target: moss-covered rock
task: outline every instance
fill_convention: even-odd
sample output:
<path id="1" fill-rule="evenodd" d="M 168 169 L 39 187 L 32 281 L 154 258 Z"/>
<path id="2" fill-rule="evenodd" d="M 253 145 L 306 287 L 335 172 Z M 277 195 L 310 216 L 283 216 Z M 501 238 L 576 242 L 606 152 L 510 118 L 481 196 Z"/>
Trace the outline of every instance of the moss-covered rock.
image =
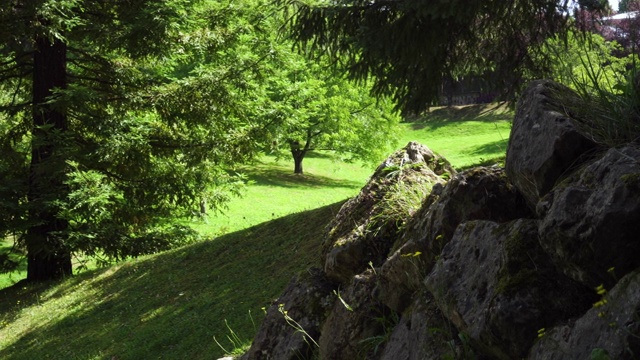
<path id="1" fill-rule="evenodd" d="M 583 167 L 570 177 L 570 181 L 564 181 L 551 192 L 547 198 L 549 204 L 540 227 L 541 244 L 554 260 L 557 266 L 569 276 L 593 288 L 603 283 L 607 286 L 612 286 L 615 280 L 606 271 L 611 267 L 615 267 L 618 275 L 622 276 L 640 265 L 640 193 L 637 189 L 636 175 L 640 172 L 640 148 L 633 146 L 610 149 L 597 160 Z"/>
<path id="2" fill-rule="evenodd" d="M 397 325 L 390 331 L 379 360 L 412 360 L 435 359 L 468 359 L 473 358 L 475 354 L 463 334 L 459 333 L 456 327 L 445 317 L 436 304 L 431 294 L 424 289 L 412 297 L 413 301 L 401 316 Z"/>
<path id="3" fill-rule="evenodd" d="M 312 358 L 318 349 L 312 344 L 320 338 L 320 330 L 333 306 L 335 299 L 333 292 L 337 285 L 328 280 L 321 269 L 312 268 L 291 281 L 280 297 L 267 309 L 267 313 L 257 333 L 249 350 L 241 359 L 246 360 L 295 360 Z"/>
<path id="4" fill-rule="evenodd" d="M 456 175 L 446 162 L 416 142 L 391 155 L 378 169 L 357 197 L 347 202 L 330 225 L 322 253 L 324 271 L 318 269 L 292 283 L 269 311 L 248 356 L 252 359 L 429 359 L 434 358 L 531 359 L 630 359 L 640 355 L 640 226 L 640 148 L 633 144 L 596 153 L 565 112 L 562 101 L 569 99 L 575 107 L 578 99 L 567 88 L 545 81 L 535 83 L 524 93 L 509 144 L 506 171 L 497 167 L 478 167 Z M 286 311 L 320 345 L 316 352 L 295 328 L 286 322 L 281 311 Z"/>
<path id="5" fill-rule="evenodd" d="M 620 280 L 610 291 L 600 287 L 600 299 L 594 303 L 591 309 L 578 319 L 552 328 L 546 328 L 541 334 L 539 341 L 532 347 L 528 359 L 558 360 L 569 359 L 620 359 L 625 360 L 638 359 L 640 354 L 640 271 L 636 270 Z"/>
<path id="6" fill-rule="evenodd" d="M 538 243 L 538 222 L 534 220 L 517 220 L 512 222 L 500 224 L 486 221 L 472 221 L 460 225 L 426 280 L 426 286 L 433 295 L 443 312 L 459 331 L 467 333 L 475 348 L 491 358 L 500 359 L 512 359 L 524 357 L 536 338 L 539 329 L 580 314 L 590 306 L 593 296 L 589 289 L 576 283 L 557 271 Z"/>
<path id="7" fill-rule="evenodd" d="M 451 239 L 456 228 L 460 223 L 471 220 L 489 220 L 497 222 L 504 222 L 533 216 L 523 198 L 507 179 L 504 169 L 495 166 L 473 168 L 455 175 L 444 187 L 436 187 L 422 206 L 410 220 L 405 230 L 394 246 L 394 252 L 381 268 L 382 282 L 381 291 L 386 304 L 397 311 L 401 311 L 409 302 L 410 294 L 421 287 L 423 279 L 429 272 L 445 244 Z"/>
<path id="8" fill-rule="evenodd" d="M 585 154 L 591 150 L 596 148 L 596 144 L 586 135 L 582 133 L 576 122 L 567 112 L 563 102 L 579 103 L 580 99 L 572 90 L 562 85 L 546 80 L 540 80 L 532 83 L 524 92 L 518 103 L 509 140 L 505 165 L 509 177 L 526 198 L 532 210 L 541 198 L 550 191 L 561 176 L 567 173 L 569 168 L 577 166 L 586 159 Z"/>
<path id="9" fill-rule="evenodd" d="M 441 184 L 445 182 L 437 173 L 456 174 L 444 159 L 436 155 L 423 145 L 411 141 L 405 148 L 394 153 L 381 164 L 358 195 L 345 203 L 335 218 L 328 226 L 327 236 L 323 244 L 322 261 L 325 271 L 329 277 L 346 284 L 354 276 L 371 266 L 378 267 L 385 261 L 392 246 L 399 236 L 399 231 L 420 206 L 435 184 Z"/>
<path id="10" fill-rule="evenodd" d="M 395 325 L 397 315 L 381 303 L 373 296 L 377 282 L 377 275 L 370 270 L 354 277 L 349 285 L 336 292 L 334 305 L 330 314 L 323 326 L 319 342 L 319 358 L 328 360 L 335 359 L 360 359 L 371 358 L 380 352 L 384 343 L 385 331 L 390 331 Z"/>

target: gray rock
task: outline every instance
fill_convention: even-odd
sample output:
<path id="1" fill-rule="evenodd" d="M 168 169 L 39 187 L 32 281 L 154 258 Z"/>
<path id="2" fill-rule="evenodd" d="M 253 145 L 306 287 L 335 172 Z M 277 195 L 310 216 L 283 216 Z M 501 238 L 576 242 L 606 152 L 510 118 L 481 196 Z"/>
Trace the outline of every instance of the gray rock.
<path id="1" fill-rule="evenodd" d="M 533 359 L 555 360 L 572 359 L 640 359 L 640 271 L 636 270 L 626 276 L 609 292 L 603 295 L 599 302 L 578 320 L 559 326 L 541 332 L 541 338 L 532 348 L 528 358 Z"/>
<path id="2" fill-rule="evenodd" d="M 593 288 L 603 283 L 611 287 L 613 279 L 606 271 L 613 266 L 619 277 L 640 266 L 640 202 L 640 150 L 633 145 L 618 149 L 614 148 L 608 151 L 598 160 L 580 170 L 557 186 L 543 201 L 550 205 L 540 226 L 541 244 L 554 260 L 556 264 L 569 276 Z"/>
<path id="3" fill-rule="evenodd" d="M 373 271 L 367 271 L 355 276 L 349 286 L 339 291 L 339 297 L 335 302 L 334 306 L 322 329 L 322 333 L 319 340 L 319 358 L 328 360 L 339 359 L 358 359 L 369 358 L 376 355 L 381 349 L 382 339 L 386 327 L 393 327 L 396 315 L 374 298 L 374 291 L 377 281 L 377 277 Z"/>
<path id="4" fill-rule="evenodd" d="M 394 247 L 398 248 L 383 265 L 381 271 L 382 284 L 381 289 L 385 303 L 393 309 L 400 312 L 407 306 L 410 294 L 421 287 L 424 278 L 430 271 L 445 244 L 451 239 L 456 228 L 460 223 L 471 220 L 491 220 L 497 222 L 502 222 L 533 216 L 519 192 L 510 184 L 502 168 L 494 166 L 470 169 L 456 175 L 441 189 L 434 188 L 425 203 L 409 222 L 404 233 Z"/>
<path id="5" fill-rule="evenodd" d="M 435 359 L 466 359 L 468 355 L 472 355 L 472 351 L 468 345 L 462 342 L 460 335 L 455 327 L 443 315 L 428 292 L 424 291 L 414 297 L 413 305 L 401 316 L 399 322 L 388 336 L 389 337 L 379 360 L 412 360 Z"/>
<path id="6" fill-rule="evenodd" d="M 532 208 L 536 206 L 540 198 L 550 191 L 559 178 L 571 168 L 577 166 L 585 158 L 584 154 L 595 148 L 596 144 L 580 131 L 575 121 L 568 115 L 563 102 L 580 103 L 579 99 L 573 91 L 562 85 L 546 80 L 534 81 L 524 92 L 517 105 L 517 111 L 514 119 L 508 146 L 505 166 L 509 177 L 515 185 L 523 194 Z"/>
<path id="7" fill-rule="evenodd" d="M 270 308 L 246 359 L 340 359 L 401 360 L 455 358 L 498 359 L 625 359 L 640 358 L 640 165 L 640 149 L 636 144 L 597 153 L 594 143 L 582 134 L 567 108 L 580 107 L 580 100 L 568 89 L 548 81 L 534 82 L 521 99 L 509 145 L 506 171 L 497 167 L 475 168 L 456 175 L 447 162 L 416 142 L 391 155 L 377 170 L 358 196 L 345 204 L 328 228 L 321 255 L 324 271 L 317 269 L 291 283 L 281 298 Z M 279 305 L 316 342 L 317 348 L 283 317 Z M 409 206 L 395 190 L 404 185 L 419 198 Z M 593 289 L 601 284 L 612 290 L 602 297 Z"/>
<path id="8" fill-rule="evenodd" d="M 460 223 L 470 220 L 491 220 L 497 222 L 505 222 L 519 218 L 531 217 L 532 213 L 526 208 L 524 199 L 508 180 L 504 169 L 497 166 L 490 167 L 479 167 L 467 170 L 454 176 L 439 192 L 434 191 L 427 200 L 424 207 L 419 211 L 408 226 L 404 239 L 409 240 L 415 240 L 424 239 L 428 242 L 433 243 L 441 236 L 440 246 L 444 246 L 451 238 L 455 230 Z"/>
<path id="9" fill-rule="evenodd" d="M 281 296 L 268 308 L 267 313 L 256 335 L 248 352 L 242 356 L 242 360 L 295 360 L 311 358 L 318 350 L 312 343 L 317 341 L 320 335 L 320 329 L 335 301 L 333 293 L 334 285 L 328 281 L 321 270 L 312 268 L 306 273 L 292 280 Z M 287 316 L 298 324 L 287 321 L 282 311 L 286 311 Z M 304 337 L 310 336 L 312 340 Z M 299 330 L 304 330 L 305 335 Z"/>
<path id="10" fill-rule="evenodd" d="M 556 271 L 549 258 L 538 244 L 537 220 L 517 220 L 512 222 L 501 224 L 485 221 L 473 221 L 462 224 L 458 227 L 452 240 L 447 244 L 433 270 L 425 282 L 428 289 L 434 296 L 443 312 L 459 331 L 469 336 L 474 347 L 491 359 L 512 359 L 524 357 L 536 338 L 538 329 L 559 319 L 565 319 L 580 313 L 590 306 L 589 289 L 580 286 Z"/>
<path id="11" fill-rule="evenodd" d="M 427 146 L 411 140 L 401 151 L 398 151 L 391 155 L 377 168 L 372 177 L 378 177 L 385 173 L 385 169 L 389 167 L 399 166 L 401 167 L 410 164 L 421 164 L 423 163 L 437 175 L 441 176 L 447 174 L 450 176 L 456 175 L 456 171 L 446 159 L 430 150 Z"/>
<path id="12" fill-rule="evenodd" d="M 407 196 L 418 196 L 416 209 L 430 191 L 433 185 L 445 181 L 436 173 L 455 172 L 445 160 L 435 155 L 426 146 L 411 142 L 403 149 L 394 153 L 380 165 L 372 177 L 358 195 L 345 203 L 335 218 L 328 226 L 328 234 L 323 244 L 322 260 L 325 271 L 329 277 L 344 284 L 348 284 L 352 277 L 368 268 L 371 264 L 375 267 L 380 266 L 386 259 L 393 244 L 397 238 L 399 229 L 410 216 L 412 210 L 405 205 L 407 199 L 402 191 L 406 191 Z"/>

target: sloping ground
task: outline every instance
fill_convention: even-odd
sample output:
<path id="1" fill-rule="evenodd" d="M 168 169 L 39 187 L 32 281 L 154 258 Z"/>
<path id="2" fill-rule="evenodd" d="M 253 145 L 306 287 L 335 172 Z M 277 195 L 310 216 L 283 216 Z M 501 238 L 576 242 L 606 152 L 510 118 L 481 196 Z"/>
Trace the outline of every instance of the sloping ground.
<path id="1" fill-rule="evenodd" d="M 255 331 L 253 323 L 259 323 L 263 316 L 262 308 L 269 304 L 294 275 L 317 263 L 320 244 L 325 225 L 335 216 L 342 203 L 287 216 L 209 241 L 87 273 L 57 283 L 34 285 L 20 283 L 0 291 L 0 359 L 141 359 L 149 357 L 167 359 L 215 359 L 224 353 L 214 341 L 214 336 L 228 349 L 234 347 L 227 339 L 229 331 L 224 322 L 243 340 L 249 341 Z"/>
<path id="2" fill-rule="evenodd" d="M 411 118 L 400 125 L 405 129 L 400 137 L 399 145 L 402 146 L 410 141 L 417 141 L 426 145 L 431 149 L 451 162 L 458 170 L 481 164 L 491 165 L 502 160 L 504 157 L 514 112 L 505 104 L 492 104 L 488 105 L 476 105 L 433 108 L 419 117 Z"/>
<path id="3" fill-rule="evenodd" d="M 308 155 L 305 161 L 306 175 L 294 176 L 292 161 L 287 157 L 278 161 L 272 156 L 265 156 L 260 162 L 241 168 L 249 182 L 243 197 L 231 199 L 223 214 L 210 214 L 208 222 L 196 222 L 191 225 L 204 236 L 212 237 L 236 231 L 295 212 L 306 211 L 357 195 L 379 162 L 364 166 L 360 163 L 347 163 L 336 161 L 334 153 L 319 151 Z M 505 106 L 492 104 L 445 108 L 435 108 L 419 117 L 410 119 L 402 123 L 398 131 L 398 147 L 406 145 L 410 140 L 426 144 L 437 153 L 447 158 L 457 170 L 483 164 L 491 165 L 504 159 L 513 111 Z M 26 277 L 26 261 L 22 261 L 17 271 L 10 274 L 0 274 L 0 290 Z M 0 239 L 0 257 L 14 245 L 11 241 L 4 243 Z"/>
<path id="4" fill-rule="evenodd" d="M 0 292 L 0 359 L 129 359 L 153 358 L 174 359 L 215 359 L 224 353 L 215 343 L 214 336 L 229 350 L 235 346 L 225 338 L 229 333 L 225 319 L 242 340 L 249 342 L 263 316 L 262 308 L 276 298 L 295 273 L 305 270 L 318 261 L 324 226 L 336 216 L 341 204 L 336 204 L 317 209 L 298 213 L 221 237 L 215 240 L 136 260 L 105 269 L 86 273 L 59 283 L 40 285 L 18 285 Z M 412 134 L 418 139 L 425 133 L 443 138 L 454 138 L 453 134 L 444 133 L 446 120 L 424 119 L 423 129 Z M 495 132 L 497 128 L 509 123 L 486 118 L 487 132 Z M 261 202 L 247 196 L 253 202 L 237 216 L 248 216 Z M 473 155 L 476 162 L 478 157 L 491 158 L 491 154 L 482 152 Z M 351 183 L 338 183 L 331 190 L 350 187 Z M 291 186 L 284 186 L 287 197 L 291 199 Z M 466 138 L 465 145 L 482 146 Z M 274 197 L 271 187 L 261 191 Z M 299 197 L 306 202 L 313 203 L 308 196 Z M 480 131 L 475 127 L 470 133 L 478 135 Z"/>

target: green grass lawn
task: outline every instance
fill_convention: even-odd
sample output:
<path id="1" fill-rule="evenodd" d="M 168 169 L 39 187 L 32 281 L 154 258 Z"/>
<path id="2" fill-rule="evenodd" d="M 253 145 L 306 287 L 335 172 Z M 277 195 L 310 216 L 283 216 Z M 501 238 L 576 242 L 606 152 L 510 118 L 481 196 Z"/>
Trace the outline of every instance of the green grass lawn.
<path id="1" fill-rule="evenodd" d="M 14 284 L 20 280 L 26 277 L 26 261 L 21 261 L 19 260 L 25 260 L 18 258 L 17 254 L 10 253 L 13 246 L 13 239 L 9 238 L 8 239 L 0 240 L 0 254 L 9 253 L 9 261 L 20 261 L 18 266 L 18 268 L 14 272 L 6 274 L 0 274 L 0 289 L 10 286 Z"/>
<path id="2" fill-rule="evenodd" d="M 211 215 L 206 222 L 197 223 L 196 228 L 206 234 L 215 235 L 241 229 L 294 212 L 312 209 L 339 201 L 356 195 L 379 164 L 344 163 L 333 160 L 324 153 L 311 153 L 303 162 L 305 174 L 301 176 L 293 174 L 293 162 L 290 158 L 277 161 L 272 157 L 264 157 L 262 161 L 252 166 L 246 166 L 242 170 L 248 177 L 251 183 L 243 197 L 232 201 L 223 214 Z M 485 162 L 496 162 L 503 158 L 505 154 L 513 113 L 505 107 L 483 106 L 468 106 L 466 107 L 442 108 L 434 109 L 423 116 L 401 124 L 397 148 L 403 147 L 410 141 L 417 141 L 426 145 L 434 151 L 444 156 L 458 169 Z M 389 154 L 396 149 L 388 149 Z"/>
<path id="3" fill-rule="evenodd" d="M 487 106 L 474 106 L 433 109 L 424 115 L 401 124 L 404 129 L 401 138 L 401 145 L 413 140 L 421 142 L 450 161 L 457 168 L 463 168 L 480 163 L 502 160 L 505 154 L 511 127 L 513 111 L 504 106 L 489 105 Z"/>
<path id="4" fill-rule="evenodd" d="M 312 153 L 304 161 L 305 175 L 297 175 L 293 173 L 293 163 L 286 160 L 276 161 L 276 158 L 266 156 L 258 163 L 240 169 L 249 178 L 249 185 L 241 198 L 234 199 L 222 213 L 210 214 L 206 222 L 200 221 L 194 225 L 200 232 L 211 236 L 239 230 L 266 221 L 278 218 L 291 213 L 313 209 L 355 196 L 376 167 L 371 165 L 367 166 L 337 162 L 322 154 Z"/>
<path id="5" fill-rule="evenodd" d="M 214 342 L 214 336 L 228 349 L 237 346 L 226 339 L 231 327 L 242 340 L 249 341 L 262 317 L 262 308 L 276 298 L 294 275 L 319 262 L 318 251 L 325 225 L 332 219 L 346 198 L 356 195 L 376 165 L 346 164 L 333 161 L 324 154 L 317 153 L 304 160 L 305 176 L 293 175 L 293 162 L 266 157 L 256 164 L 242 169 L 251 181 L 244 196 L 232 201 L 224 215 L 211 215 L 207 221 L 195 223 L 197 228 L 214 239 L 155 255 L 127 261 L 108 268 L 91 270 L 59 282 L 43 284 L 21 284 L 5 287 L 24 277 L 24 271 L 0 278 L 0 317 L 0 359 L 216 359 L 225 353 Z M 398 148 L 413 140 L 419 141 L 445 156 L 458 168 L 503 157 L 509 132 L 511 113 L 502 109 L 487 114 L 485 106 L 451 109 L 435 109 L 421 118 L 402 124 Z"/>

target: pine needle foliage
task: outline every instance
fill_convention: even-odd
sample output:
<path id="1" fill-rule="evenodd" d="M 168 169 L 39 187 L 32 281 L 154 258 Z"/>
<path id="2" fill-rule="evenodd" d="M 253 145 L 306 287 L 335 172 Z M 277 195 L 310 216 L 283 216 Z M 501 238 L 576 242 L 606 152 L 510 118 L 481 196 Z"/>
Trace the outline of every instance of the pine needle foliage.
<path id="1" fill-rule="evenodd" d="M 355 80 L 363 81 L 372 76 L 375 80 L 371 91 L 375 95 L 390 95 L 404 113 L 420 112 L 436 100 L 444 79 L 455 79 L 466 75 L 489 76 L 495 88 L 505 91 L 515 89 L 528 80 L 525 75 L 539 77 L 546 73 L 546 64 L 535 55 L 546 38 L 554 34 L 562 34 L 567 24 L 570 0 L 480 1 L 457 0 L 445 1 L 402 0 L 390 1 L 346 0 L 307 2 L 291 0 L 290 34 L 304 50 L 330 55 L 336 65 L 343 69 Z"/>
<path id="2" fill-rule="evenodd" d="M 16 234 L 17 248 L 27 252 L 29 280 L 42 280 L 61 277 L 71 274 L 71 254 L 76 253 L 114 260 L 160 251 L 195 239 L 196 233 L 174 221 L 178 217 L 190 217 L 203 203 L 217 209 L 242 187 L 242 179 L 231 170 L 235 164 L 248 161 L 257 152 L 255 111 L 250 102 L 253 83 L 260 73 L 261 61 L 269 56 L 269 48 L 258 28 L 264 20 L 251 1 L 239 7 L 230 2 L 175 0 L 162 1 L 18 0 L 0 0 L 0 146 L 5 154 L 0 161 L 0 176 L 5 180 L 0 186 L 0 215 L 5 220 L 0 226 L 0 236 Z"/>

